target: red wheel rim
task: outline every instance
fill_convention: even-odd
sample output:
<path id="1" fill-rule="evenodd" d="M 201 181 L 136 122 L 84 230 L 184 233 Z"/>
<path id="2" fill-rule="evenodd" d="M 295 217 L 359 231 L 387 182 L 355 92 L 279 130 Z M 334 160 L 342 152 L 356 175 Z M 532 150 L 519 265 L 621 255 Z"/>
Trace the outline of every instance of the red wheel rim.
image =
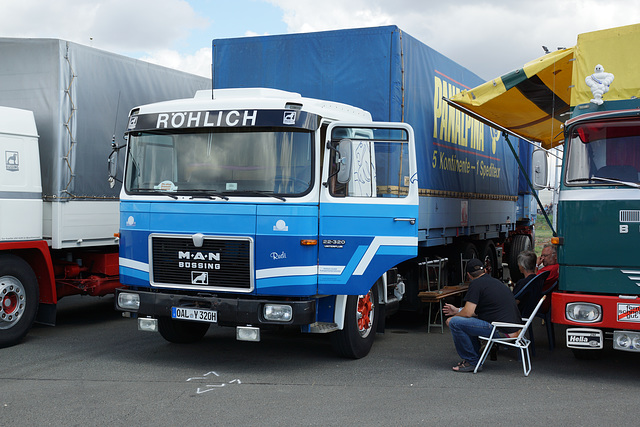
<path id="1" fill-rule="evenodd" d="M 357 321 L 358 329 L 360 333 L 364 338 L 369 333 L 373 323 L 373 319 L 374 313 L 373 314 L 374 304 L 372 300 L 372 294 L 370 290 L 366 295 L 362 295 L 358 297 L 357 316 Z"/>
<path id="2" fill-rule="evenodd" d="M 24 308 L 26 303 L 25 296 L 25 290 L 21 282 L 16 278 L 12 276 L 4 276 L 0 278 L 0 329 L 8 329 L 15 325 L 22 316 L 24 312 Z"/>
<path id="3" fill-rule="evenodd" d="M 16 294 L 15 293 L 11 293 L 9 294 L 4 296 L 3 300 L 2 301 L 2 309 L 6 314 L 10 315 L 14 313 L 17 307 L 18 303 L 18 298 Z"/>

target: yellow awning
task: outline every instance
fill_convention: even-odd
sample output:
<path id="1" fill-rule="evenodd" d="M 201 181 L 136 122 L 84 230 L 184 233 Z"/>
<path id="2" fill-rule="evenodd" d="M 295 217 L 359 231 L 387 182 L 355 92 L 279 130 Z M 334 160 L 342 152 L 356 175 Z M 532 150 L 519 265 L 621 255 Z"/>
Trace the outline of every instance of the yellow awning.
<path id="1" fill-rule="evenodd" d="M 640 95 L 640 81 L 637 77 L 640 64 L 640 24 L 578 35 L 578 44 L 574 47 L 552 52 L 526 64 L 522 68 L 492 80 L 470 90 L 462 91 L 450 100 L 501 126 L 525 138 L 541 142 L 546 149 L 563 143 L 563 123 L 568 119 L 572 107 L 590 101 L 593 96 L 584 79 L 594 73 L 595 66 L 601 64 L 607 72 L 613 73 L 615 78 L 608 92 L 602 97 L 606 100 L 625 99 Z"/>
<path id="2" fill-rule="evenodd" d="M 576 59 L 573 70 L 574 77 L 573 82 L 574 87 L 571 99 L 571 107 L 589 102 L 593 96 L 590 89 L 585 83 L 585 79 L 594 73 L 595 66 L 599 64 L 603 66 L 605 72 L 613 73 L 614 79 L 609 88 L 608 92 L 603 95 L 604 100 L 611 100 L 630 99 L 634 97 L 640 97 L 640 24 L 626 26 L 588 33 L 578 35 L 576 50 Z"/>

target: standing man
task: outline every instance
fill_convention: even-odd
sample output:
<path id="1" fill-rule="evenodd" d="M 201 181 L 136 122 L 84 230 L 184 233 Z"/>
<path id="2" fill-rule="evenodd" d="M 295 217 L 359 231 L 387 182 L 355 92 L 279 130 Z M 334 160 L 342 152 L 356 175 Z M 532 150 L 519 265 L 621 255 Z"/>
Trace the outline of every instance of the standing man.
<path id="1" fill-rule="evenodd" d="M 454 344 L 459 356 L 464 359 L 452 369 L 458 372 L 473 372 L 480 357 L 480 347 L 479 336 L 490 336 L 492 329 L 491 322 L 498 321 L 510 323 L 521 323 L 520 313 L 513 294 L 508 287 L 498 280 L 486 274 L 481 261 L 477 259 L 472 259 L 467 262 L 466 271 L 467 277 L 470 281 L 469 289 L 464 299 L 464 306 L 459 308 L 446 303 L 442 312 L 447 316 L 452 316 L 445 320 L 451 331 Z M 516 336 L 519 330 L 515 328 L 506 328 L 498 331 L 506 336 Z"/>

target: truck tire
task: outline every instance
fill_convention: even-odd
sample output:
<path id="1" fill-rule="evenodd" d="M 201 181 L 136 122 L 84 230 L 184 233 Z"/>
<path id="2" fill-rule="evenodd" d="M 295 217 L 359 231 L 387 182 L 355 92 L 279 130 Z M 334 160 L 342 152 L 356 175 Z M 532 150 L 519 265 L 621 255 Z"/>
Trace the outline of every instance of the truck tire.
<path id="1" fill-rule="evenodd" d="M 351 295 L 347 297 L 344 324 L 344 329 L 330 333 L 331 341 L 335 351 L 341 356 L 347 358 L 358 359 L 367 355 L 372 347 L 377 328 L 379 311 L 377 285 L 374 285 L 366 295 Z"/>
<path id="2" fill-rule="evenodd" d="M 532 250 L 532 244 L 529 236 L 525 235 L 515 235 L 511 243 L 508 258 L 508 263 L 510 272 L 511 280 L 515 282 L 524 277 L 519 270 L 517 263 L 517 257 L 520 252 L 527 250 Z"/>
<path id="3" fill-rule="evenodd" d="M 487 240 L 481 252 L 480 259 L 484 263 L 486 268 L 490 271 L 490 275 L 494 277 L 499 277 L 499 270 L 497 262 L 496 249 L 494 244 L 491 240 Z"/>
<path id="4" fill-rule="evenodd" d="M 36 276 L 28 263 L 20 257 L 9 254 L 2 254 L 0 258 L 0 348 L 15 345 L 25 337 L 35 320 L 39 303 L 39 290 Z"/>
<path id="5" fill-rule="evenodd" d="M 168 317 L 160 317 L 158 320 L 158 329 L 162 337 L 169 342 L 180 344 L 193 343 L 202 339 L 207 332 L 210 325 L 206 323 L 175 320 Z"/>

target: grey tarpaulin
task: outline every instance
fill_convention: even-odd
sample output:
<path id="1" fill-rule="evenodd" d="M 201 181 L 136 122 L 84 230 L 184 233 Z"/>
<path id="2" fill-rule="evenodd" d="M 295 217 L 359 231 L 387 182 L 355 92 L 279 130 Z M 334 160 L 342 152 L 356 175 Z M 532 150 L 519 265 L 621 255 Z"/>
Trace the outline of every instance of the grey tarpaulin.
<path id="1" fill-rule="evenodd" d="M 112 135 L 116 134 L 116 143 L 121 145 L 130 109 L 138 105 L 171 99 L 192 97 L 197 90 L 210 88 L 212 80 L 58 39 L 34 39 L 0 38 L 0 105 L 34 111 L 39 136 L 43 191 L 46 200 L 114 199 L 119 195 L 120 185 L 110 188 L 107 179 L 107 159 L 111 151 Z M 124 156 L 120 155 L 120 165 Z"/>

